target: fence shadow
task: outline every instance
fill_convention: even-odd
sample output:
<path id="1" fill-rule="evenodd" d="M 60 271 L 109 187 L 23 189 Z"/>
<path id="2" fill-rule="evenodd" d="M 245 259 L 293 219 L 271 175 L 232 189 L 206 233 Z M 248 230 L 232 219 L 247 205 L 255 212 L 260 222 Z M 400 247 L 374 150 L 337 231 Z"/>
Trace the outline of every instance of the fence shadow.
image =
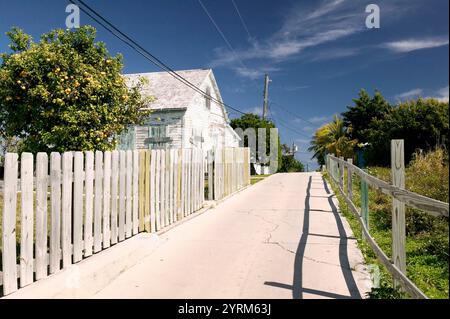
<path id="1" fill-rule="evenodd" d="M 348 242 L 348 238 L 337 208 L 332 199 L 334 196 L 331 192 L 323 176 L 321 183 L 323 186 L 328 196 L 326 196 L 332 212 L 335 218 L 339 234 L 339 259 L 344 279 L 350 294 L 350 296 L 303 287 L 303 260 L 304 260 L 307 241 L 309 235 L 318 235 L 309 233 L 310 221 L 310 212 L 313 211 L 310 207 L 312 176 L 309 177 L 304 206 L 304 216 L 302 232 L 296 252 L 295 256 L 293 281 L 292 285 L 268 281 L 263 284 L 284 289 L 292 290 L 292 297 L 295 299 L 303 299 L 303 294 L 308 293 L 329 298 L 342 299 L 360 299 L 361 295 L 355 281 L 351 270 L 347 252 Z"/>

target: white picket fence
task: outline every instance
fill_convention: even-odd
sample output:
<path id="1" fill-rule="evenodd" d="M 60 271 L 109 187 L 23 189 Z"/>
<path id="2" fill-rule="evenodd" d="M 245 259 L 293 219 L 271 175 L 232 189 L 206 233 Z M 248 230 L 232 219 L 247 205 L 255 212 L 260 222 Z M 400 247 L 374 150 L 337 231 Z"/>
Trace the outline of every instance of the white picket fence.
<path id="1" fill-rule="evenodd" d="M 0 280 L 5 296 L 64 268 L 143 231 L 156 232 L 202 208 L 205 200 L 205 174 L 208 169 L 208 178 L 215 178 L 208 185 L 216 190 L 215 199 L 220 199 L 250 184 L 250 177 L 248 149 L 237 148 L 214 151 L 216 162 L 209 164 L 202 149 L 137 150 L 131 151 L 50 153 L 50 161 L 46 153 L 38 153 L 35 158 L 32 153 L 22 153 L 20 157 L 14 153 L 6 153 L 5 160 L 2 223 L 2 269 Z M 20 227 L 20 235 L 16 233 L 16 227 Z"/>

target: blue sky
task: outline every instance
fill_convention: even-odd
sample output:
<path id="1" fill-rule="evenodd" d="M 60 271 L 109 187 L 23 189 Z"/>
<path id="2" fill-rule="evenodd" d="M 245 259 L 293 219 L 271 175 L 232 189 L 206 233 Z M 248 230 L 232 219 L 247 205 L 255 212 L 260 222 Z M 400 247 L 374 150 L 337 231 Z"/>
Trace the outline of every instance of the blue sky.
<path id="1" fill-rule="evenodd" d="M 304 162 L 310 161 L 310 154 L 305 153 L 311 133 L 335 114 L 341 113 L 363 87 L 372 93 L 377 88 L 392 102 L 417 96 L 432 97 L 448 100 L 449 52 L 449 0 L 374 0 L 370 1 L 348 0 L 301 1 L 285 0 L 225 0 L 201 0 L 205 7 L 225 38 L 218 32 L 198 0 L 115 0 L 85 0 L 88 4 L 101 13 L 123 31 L 135 39 L 148 50 L 176 70 L 212 67 L 226 103 L 246 112 L 260 112 L 262 103 L 263 76 L 266 71 L 271 76 L 270 90 L 271 116 L 279 126 L 283 142 L 290 144 L 294 142 L 301 147 L 297 157 Z M 70 2 L 62 0 L 18 0 L 12 1 L 0 0 L 0 52 L 8 50 L 8 40 L 3 34 L 13 26 L 19 26 L 35 38 L 53 28 L 65 28 L 65 7 Z M 155 67 L 98 26 L 98 39 L 105 42 L 111 53 L 123 53 L 126 73 L 157 71 Z M 381 29 L 367 29 L 365 7 L 370 3 L 376 3 L 381 8 Z M 97 26 L 95 22 L 81 13 L 81 23 Z"/>

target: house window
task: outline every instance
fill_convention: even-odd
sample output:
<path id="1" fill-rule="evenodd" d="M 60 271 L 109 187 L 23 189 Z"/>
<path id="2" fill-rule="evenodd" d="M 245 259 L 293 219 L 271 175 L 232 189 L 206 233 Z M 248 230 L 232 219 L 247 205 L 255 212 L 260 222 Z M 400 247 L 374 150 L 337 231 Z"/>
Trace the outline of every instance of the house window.
<path id="1" fill-rule="evenodd" d="M 207 96 L 205 96 L 206 107 L 209 111 L 211 108 L 211 91 L 209 87 L 208 86 L 205 92 Z"/>
<path id="2" fill-rule="evenodd" d="M 149 127 L 149 134 L 150 148 L 155 149 L 165 149 L 167 146 L 170 139 L 168 139 L 167 134 L 167 126 L 165 125 L 154 125 Z"/>

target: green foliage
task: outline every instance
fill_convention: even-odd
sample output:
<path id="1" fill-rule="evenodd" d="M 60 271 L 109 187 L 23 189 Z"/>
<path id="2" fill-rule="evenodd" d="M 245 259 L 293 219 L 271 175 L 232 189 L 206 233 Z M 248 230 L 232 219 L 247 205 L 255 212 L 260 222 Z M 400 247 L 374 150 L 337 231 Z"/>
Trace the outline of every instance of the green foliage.
<path id="1" fill-rule="evenodd" d="M 427 151 L 443 144 L 448 150 L 448 135 L 449 131 L 448 102 L 444 103 L 434 99 L 421 99 L 405 102 L 395 106 L 389 105 L 379 91 L 375 92 L 374 96 L 370 97 L 366 91 L 362 90 L 359 94 L 359 98 L 354 100 L 354 105 L 347 107 L 347 111 L 342 114 L 349 138 L 357 139 L 361 143 L 368 143 L 365 156 L 369 165 L 376 165 L 387 166 L 390 162 L 390 140 L 395 139 L 405 139 L 405 156 L 407 163 L 412 159 L 412 155 L 419 149 Z"/>
<path id="2" fill-rule="evenodd" d="M 407 275 L 429 298 L 448 298 L 449 290 L 449 239 L 448 218 L 437 218 L 407 207 L 406 212 L 406 235 Z M 413 155 L 413 159 L 406 168 L 406 188 L 419 194 L 447 202 L 449 193 L 448 180 L 449 169 L 448 158 L 445 151 L 440 148 L 430 152 L 418 152 Z M 369 187 L 369 218 L 370 232 L 380 247 L 387 255 L 391 257 L 392 245 L 391 239 L 392 201 L 390 197 L 375 189 Z M 358 239 L 358 244 L 362 251 L 368 264 L 376 263 L 376 257 L 368 245 L 362 241 L 360 227 L 354 216 L 349 210 L 342 197 L 338 195 L 341 210 L 351 226 L 353 231 Z M 393 288 L 390 277 L 385 269 L 381 266 L 382 276 L 381 287 L 373 290 L 369 295 L 370 298 L 381 298 L 385 299 L 406 297 Z M 368 167 L 368 173 L 390 183 L 391 173 L 389 168 L 381 167 Z M 354 175 L 353 200 L 356 206 L 360 206 L 360 179 Z M 339 191 L 334 187 L 335 192 Z"/>
<path id="3" fill-rule="evenodd" d="M 364 143 L 368 140 L 368 131 L 372 125 L 372 121 L 378 119 L 383 118 L 385 114 L 389 111 L 391 107 L 378 90 L 376 91 L 373 97 L 370 97 L 366 90 L 361 90 L 359 93 L 359 98 L 353 100 L 354 104 L 353 106 L 347 106 L 347 112 L 342 113 L 344 124 L 348 129 L 348 135 L 352 138 Z"/>
<path id="4" fill-rule="evenodd" d="M 283 173 L 299 172 L 303 172 L 304 170 L 304 165 L 293 156 L 291 155 L 282 155 L 282 163 L 279 172 Z"/>
<path id="5" fill-rule="evenodd" d="M 270 154 L 270 128 L 276 128 L 275 124 L 271 121 L 263 118 L 255 114 L 249 113 L 241 116 L 240 118 L 232 119 L 229 125 L 234 129 L 240 128 L 244 131 L 247 129 L 251 128 L 255 129 L 256 137 L 256 145 L 258 145 L 258 128 L 262 128 L 266 129 L 266 154 Z M 280 140 L 278 136 L 278 168 L 280 168 L 282 164 L 282 150 Z M 244 138 L 244 147 L 248 147 L 248 139 L 246 135 Z"/>
<path id="6" fill-rule="evenodd" d="M 309 151 L 314 152 L 313 157 L 317 159 L 320 165 L 325 165 L 325 158 L 326 154 L 334 154 L 337 156 L 343 156 L 347 158 L 353 157 L 353 151 L 356 145 L 357 141 L 351 139 L 348 135 L 348 131 L 344 124 L 343 120 L 336 116 L 335 115 L 333 121 L 321 127 L 315 133 L 311 145 L 308 149 Z"/>
<path id="7" fill-rule="evenodd" d="M 129 125 L 140 123 L 149 113 L 140 109 L 151 100 L 140 96 L 140 84 L 128 88 L 121 74 L 123 63 L 120 54 L 114 57 L 109 54 L 104 43 L 95 42 L 96 30 L 90 26 L 85 26 L 74 31 L 54 30 L 42 36 L 39 42 L 33 42 L 31 37 L 18 28 L 14 28 L 7 33 L 11 41 L 10 47 L 12 52 L 2 54 L 2 63 L 0 67 L 0 137 L 5 139 L 20 138 L 21 151 L 46 151 L 107 150 L 114 149 L 117 142 L 115 137 Z"/>

